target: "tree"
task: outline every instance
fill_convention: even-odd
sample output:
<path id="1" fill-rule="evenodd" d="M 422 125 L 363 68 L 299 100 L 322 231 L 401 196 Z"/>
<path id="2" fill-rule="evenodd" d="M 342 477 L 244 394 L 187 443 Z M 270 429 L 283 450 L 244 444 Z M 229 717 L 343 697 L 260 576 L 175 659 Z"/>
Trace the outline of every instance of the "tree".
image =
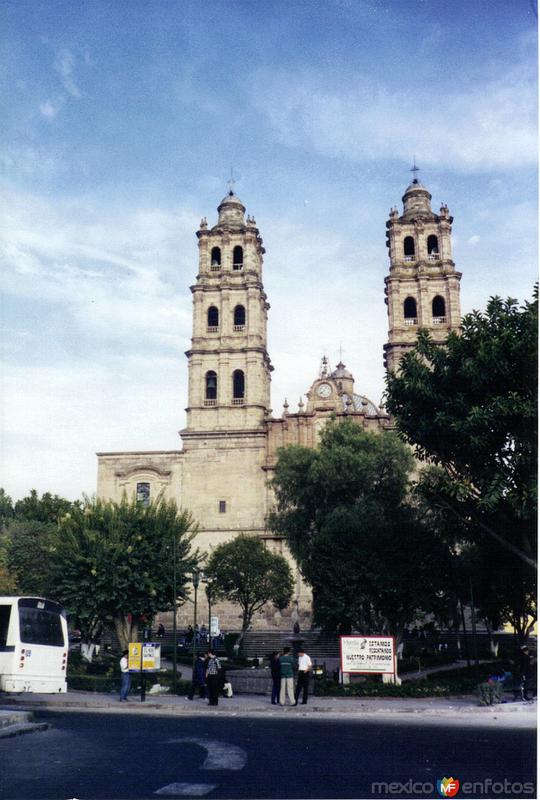
<path id="1" fill-rule="evenodd" d="M 73 506 L 79 505 L 78 501 L 73 502 L 61 497 L 57 495 L 52 495 L 48 492 L 44 493 L 40 499 L 36 490 L 32 488 L 30 495 L 16 502 L 14 506 L 14 518 L 20 521 L 27 520 L 38 521 L 44 523 L 57 523 L 60 518 L 71 510 Z"/>
<path id="2" fill-rule="evenodd" d="M 31 490 L 30 495 L 14 503 L 4 490 L 0 488 L 0 562 L 2 566 L 2 580 L 3 590 L 17 594 L 46 595 L 50 588 L 49 572 L 51 546 L 60 517 L 78 504 L 47 492 L 40 498 L 36 490 Z"/>
<path id="3" fill-rule="evenodd" d="M 14 515 L 14 511 L 12 499 L 5 491 L 3 488 L 0 488 L 0 528 L 8 524 Z"/>
<path id="4" fill-rule="evenodd" d="M 16 594 L 46 596 L 52 590 L 51 583 L 51 552 L 56 540 L 57 524 L 31 520 L 16 520 L 11 522 L 5 533 L 5 564 L 11 575 L 16 577 Z"/>
<path id="5" fill-rule="evenodd" d="M 490 299 L 485 313 L 476 311 L 463 318 L 462 335 L 451 334 L 444 346 L 434 343 L 427 331 L 420 331 L 415 348 L 402 359 L 399 373 L 388 375 L 387 407 L 395 419 L 400 436 L 414 447 L 417 458 L 429 465 L 421 474 L 418 488 L 432 506 L 453 517 L 465 543 L 477 550 L 475 582 L 479 586 L 478 597 L 484 612 L 493 620 L 511 621 L 521 639 L 525 638 L 536 615 L 537 483 L 537 339 L 538 303 L 536 291 L 534 299 L 520 307 L 515 300 Z"/>
<path id="6" fill-rule="evenodd" d="M 78 618 L 83 634 L 92 635 L 98 626 L 113 622 L 122 649 L 138 637 L 138 625 L 150 622 L 156 612 L 173 608 L 173 553 L 176 546 L 177 593 L 180 598 L 186 597 L 187 574 L 196 563 L 199 554 L 190 550 L 195 531 L 191 517 L 188 512 L 178 510 L 174 502 L 159 499 L 145 507 L 139 502 L 124 499 L 119 503 L 101 500 L 86 500 L 83 506 L 77 506 L 61 517 L 52 554 L 51 597 L 60 601 Z"/>
<path id="7" fill-rule="evenodd" d="M 319 449 L 291 447 L 279 451 L 273 484 L 276 496 L 276 508 L 269 521 L 273 530 L 285 536 L 306 580 L 312 586 L 314 602 L 314 621 L 328 631 L 348 633 L 354 628 L 364 633 L 390 633 L 400 638 L 406 625 L 411 624 L 421 612 L 437 612 L 442 609 L 444 575 L 449 556 L 448 548 L 423 521 L 418 511 L 408 500 L 408 487 L 413 461 L 410 451 L 392 432 L 368 433 L 351 420 L 330 422 L 322 432 Z"/>
<path id="8" fill-rule="evenodd" d="M 242 611 L 242 629 L 238 644 L 240 646 L 255 614 L 263 608 L 267 603 L 271 603 L 279 609 L 285 608 L 291 600 L 293 589 L 293 579 L 291 570 L 285 558 L 269 551 L 260 539 L 242 534 L 231 541 L 220 545 L 215 548 L 205 567 L 205 573 L 212 582 L 212 594 L 217 599 L 225 599 L 240 606 Z"/>
<path id="9" fill-rule="evenodd" d="M 444 347 L 435 343 L 427 331 L 419 332 L 417 346 L 402 360 L 399 373 L 387 376 L 387 408 L 393 416 L 402 437 L 414 447 L 417 458 L 441 468 L 426 473 L 423 483 L 426 493 L 461 520 L 467 521 L 474 536 L 485 534 L 529 565 L 535 568 L 537 491 L 536 454 L 537 428 L 537 337 L 538 305 L 536 295 L 534 301 L 519 308 L 515 300 L 490 299 L 485 315 L 476 311 L 463 318 L 462 335 L 451 333 Z"/>

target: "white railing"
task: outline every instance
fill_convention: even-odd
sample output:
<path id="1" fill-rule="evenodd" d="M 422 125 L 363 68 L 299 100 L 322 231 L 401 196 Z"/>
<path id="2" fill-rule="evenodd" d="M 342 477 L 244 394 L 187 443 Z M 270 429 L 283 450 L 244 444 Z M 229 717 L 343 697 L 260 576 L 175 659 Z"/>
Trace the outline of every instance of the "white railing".
<path id="1" fill-rule="evenodd" d="M 245 401 L 245 399 L 243 398 L 234 398 L 233 397 L 232 404 L 237 406 L 244 405 Z"/>
<path id="2" fill-rule="evenodd" d="M 241 271 L 243 268 L 243 264 L 233 264 L 233 270 L 236 271 Z"/>
<path id="3" fill-rule="evenodd" d="M 217 404 L 217 399 L 205 399 L 204 402 L 204 406 L 216 406 Z"/>
<path id="4" fill-rule="evenodd" d="M 217 333 L 219 329 L 219 327 L 217 326 L 208 326 L 207 328 L 207 332 L 210 333 Z"/>
<path id="5" fill-rule="evenodd" d="M 436 317 L 432 317 L 432 323 L 433 325 L 437 325 L 446 324 L 447 320 L 448 319 L 444 316 L 440 316 Z"/>
<path id="6" fill-rule="evenodd" d="M 433 252 L 428 254 L 428 260 L 433 261 L 440 260 L 440 254 L 437 252 Z"/>
<path id="7" fill-rule="evenodd" d="M 245 330 L 245 325 L 233 325 L 233 331 L 236 332 L 240 332 Z"/>
<path id="8" fill-rule="evenodd" d="M 405 325 L 410 326 L 417 325 L 418 323 L 418 319 L 416 318 L 408 317 L 410 318 L 405 318 L 404 321 Z"/>
<path id="9" fill-rule="evenodd" d="M 405 255 L 402 259 L 406 262 L 412 262 L 415 260 L 415 256 L 413 255 Z"/>
<path id="10" fill-rule="evenodd" d="M 221 265 L 218 265 L 212 264 L 210 268 L 211 271 L 215 272 L 219 272 L 221 269 Z"/>

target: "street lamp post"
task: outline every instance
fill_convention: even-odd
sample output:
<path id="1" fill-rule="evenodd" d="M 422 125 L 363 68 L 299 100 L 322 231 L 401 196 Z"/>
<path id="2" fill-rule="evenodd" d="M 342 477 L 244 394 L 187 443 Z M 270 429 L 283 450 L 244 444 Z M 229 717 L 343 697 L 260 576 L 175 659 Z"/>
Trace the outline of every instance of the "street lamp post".
<path id="1" fill-rule="evenodd" d="M 208 647 L 211 648 L 212 647 L 211 632 L 212 625 L 211 624 L 212 616 L 211 618 L 212 608 L 212 583 L 210 579 L 209 579 L 206 586 L 205 591 L 207 597 L 208 603 Z"/>
<path id="2" fill-rule="evenodd" d="M 196 652 L 197 640 L 196 642 L 197 610 L 197 594 L 200 577 L 200 570 L 197 568 L 193 568 L 192 573 L 192 581 L 194 589 L 194 612 L 193 635 L 192 664 L 193 676 L 195 672 Z"/>
<path id="3" fill-rule="evenodd" d="M 173 694 L 176 694 L 177 688 L 177 573 L 176 552 L 177 548 L 176 537 L 176 531 L 175 533 L 173 547 L 173 677 L 172 688 Z"/>

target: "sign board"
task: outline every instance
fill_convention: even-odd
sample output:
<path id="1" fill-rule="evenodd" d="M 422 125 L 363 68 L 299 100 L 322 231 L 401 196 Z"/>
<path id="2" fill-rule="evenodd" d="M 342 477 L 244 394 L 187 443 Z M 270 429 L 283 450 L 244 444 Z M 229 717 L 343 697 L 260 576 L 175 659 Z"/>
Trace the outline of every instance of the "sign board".
<path id="1" fill-rule="evenodd" d="M 218 636 L 220 631 L 219 628 L 219 617 L 215 616 L 211 616 L 210 636 L 215 637 L 213 636 Z"/>
<path id="2" fill-rule="evenodd" d="M 160 670 L 161 643 L 142 642 L 144 643 L 130 643 L 129 648 L 128 665 L 129 671 L 144 672 L 151 672 Z"/>
<path id="3" fill-rule="evenodd" d="M 394 674 L 395 668 L 395 649 L 393 637 L 371 636 L 341 636 L 340 640 L 341 650 L 341 672 L 346 673 L 357 673 Z"/>

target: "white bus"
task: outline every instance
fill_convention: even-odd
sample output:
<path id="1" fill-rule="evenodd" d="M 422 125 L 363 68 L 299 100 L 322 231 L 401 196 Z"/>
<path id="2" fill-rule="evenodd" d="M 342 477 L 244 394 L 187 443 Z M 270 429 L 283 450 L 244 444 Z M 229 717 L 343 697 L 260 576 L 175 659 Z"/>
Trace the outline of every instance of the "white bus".
<path id="1" fill-rule="evenodd" d="M 68 640 L 66 614 L 61 605 L 53 601 L 36 597 L 0 597 L 0 690 L 6 692 L 58 693 L 67 691 L 66 677 L 68 652 Z"/>

